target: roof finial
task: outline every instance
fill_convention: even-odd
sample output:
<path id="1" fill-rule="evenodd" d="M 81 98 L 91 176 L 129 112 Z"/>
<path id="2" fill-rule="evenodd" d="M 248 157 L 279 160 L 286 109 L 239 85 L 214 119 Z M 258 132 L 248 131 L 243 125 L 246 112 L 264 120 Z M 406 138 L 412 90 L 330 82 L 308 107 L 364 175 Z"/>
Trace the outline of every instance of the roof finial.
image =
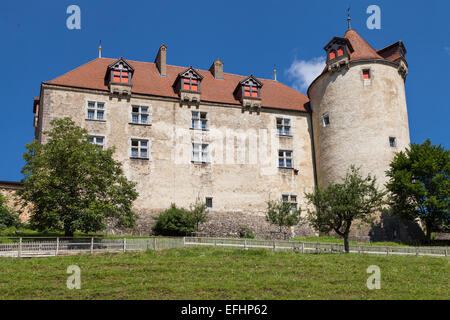
<path id="1" fill-rule="evenodd" d="M 277 71 L 274 65 L 274 71 L 273 69 L 274 76 L 274 80 L 277 81 Z"/>
<path id="2" fill-rule="evenodd" d="M 351 23 L 350 8 L 350 4 L 347 11 L 348 11 L 347 23 L 348 21 L 348 30 L 349 30 L 353 29 L 351 27 Z"/>
<path id="3" fill-rule="evenodd" d="M 101 40 L 100 40 L 98 49 L 99 51 L 99 58 L 103 57 L 101 55 L 102 46 L 101 45 Z"/>

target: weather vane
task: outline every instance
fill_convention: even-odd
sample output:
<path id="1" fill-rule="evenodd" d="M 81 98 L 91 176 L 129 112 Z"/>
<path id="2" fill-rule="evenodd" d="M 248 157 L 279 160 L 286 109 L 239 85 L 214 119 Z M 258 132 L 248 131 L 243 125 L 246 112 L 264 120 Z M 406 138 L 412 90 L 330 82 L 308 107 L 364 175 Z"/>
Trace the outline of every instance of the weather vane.
<path id="1" fill-rule="evenodd" d="M 350 4 L 347 11 L 348 11 L 347 23 L 348 21 L 348 28 L 350 31 L 351 27 L 351 23 L 350 8 Z"/>

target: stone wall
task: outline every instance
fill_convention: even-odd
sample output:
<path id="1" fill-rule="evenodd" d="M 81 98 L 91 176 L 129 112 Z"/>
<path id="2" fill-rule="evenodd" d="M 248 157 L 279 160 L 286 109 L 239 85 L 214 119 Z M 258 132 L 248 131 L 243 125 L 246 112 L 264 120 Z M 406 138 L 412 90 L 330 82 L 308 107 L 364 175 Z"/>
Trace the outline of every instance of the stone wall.
<path id="1" fill-rule="evenodd" d="M 19 216 L 22 222 L 28 221 L 30 214 L 31 210 L 31 206 L 27 205 L 23 208 L 24 201 L 20 199 L 16 192 L 22 188 L 22 184 L 17 182 L 0 181 L 0 193 L 5 197 L 6 201 L 6 205 L 15 212 L 19 213 Z"/>
<path id="2" fill-rule="evenodd" d="M 115 158 L 121 162 L 128 179 L 137 182 L 137 190 L 140 195 L 134 205 L 134 209 L 139 212 L 162 211 L 174 203 L 178 206 L 187 207 L 198 198 L 213 197 L 213 212 L 232 212 L 242 216 L 257 215 L 264 211 L 268 200 L 281 199 L 281 194 L 290 194 L 297 195 L 299 206 L 304 204 L 304 191 L 311 191 L 314 186 L 314 177 L 311 141 L 310 117 L 308 113 L 264 108 L 259 112 L 243 112 L 241 107 L 236 105 L 226 105 L 201 102 L 199 106 L 181 105 L 178 99 L 151 97 L 133 94 L 130 99 L 119 99 L 106 92 L 66 88 L 44 85 L 41 97 L 41 132 L 50 129 L 50 121 L 55 118 L 70 117 L 79 125 L 87 129 L 90 134 L 106 136 L 106 147 L 116 146 Z M 150 155 L 149 160 L 131 159 L 131 138 L 149 139 Z M 192 142 L 209 143 L 211 163 L 192 163 Z M 133 105 L 147 106 L 151 114 L 151 125 L 139 125 L 131 124 L 131 109 Z M 87 120 L 87 101 L 105 102 L 105 121 L 97 121 Z M 278 169 L 278 149 L 288 149 L 293 150 L 294 169 Z M 190 130 L 192 111 L 207 112 L 208 130 Z M 276 132 L 276 117 L 283 117 L 291 119 L 292 127 L 292 137 L 279 137 Z M 46 137 L 41 135 L 41 141 L 45 143 Z"/>

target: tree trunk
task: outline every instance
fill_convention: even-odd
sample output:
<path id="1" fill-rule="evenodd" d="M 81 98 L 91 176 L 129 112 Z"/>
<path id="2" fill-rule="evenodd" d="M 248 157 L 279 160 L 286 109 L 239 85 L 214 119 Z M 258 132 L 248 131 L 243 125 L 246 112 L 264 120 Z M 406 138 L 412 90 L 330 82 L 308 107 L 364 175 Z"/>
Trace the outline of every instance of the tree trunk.
<path id="1" fill-rule="evenodd" d="M 349 242 L 348 235 L 344 235 L 344 243 L 345 253 L 349 253 L 350 249 L 349 251 Z"/>
<path id="2" fill-rule="evenodd" d="M 431 241 L 431 234 L 432 232 L 431 223 L 426 223 L 426 239 L 427 243 L 430 243 Z"/>

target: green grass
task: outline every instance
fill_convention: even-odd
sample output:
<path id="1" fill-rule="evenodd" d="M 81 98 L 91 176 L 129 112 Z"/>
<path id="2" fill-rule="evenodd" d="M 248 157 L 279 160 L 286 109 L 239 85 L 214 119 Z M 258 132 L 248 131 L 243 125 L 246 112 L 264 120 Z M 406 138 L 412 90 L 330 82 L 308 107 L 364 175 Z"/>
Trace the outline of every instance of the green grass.
<path id="1" fill-rule="evenodd" d="M 450 285 L 449 262 L 448 258 L 420 257 L 374 256 L 345 254 L 301 254 L 274 252 L 263 250 L 246 250 L 215 248 L 188 248 L 134 253 L 90 255 L 27 259 L 9 258 L 0 258 L 0 299 L 290 299 L 294 300 L 311 299 L 450 299 Z M 81 269 L 81 290 L 70 290 L 66 288 L 67 270 L 68 265 L 78 265 Z M 366 282 L 369 275 L 365 271 L 369 265 L 378 265 L 381 270 L 381 290 L 367 290 Z"/>
<path id="2" fill-rule="evenodd" d="M 321 236 L 317 237 L 314 236 L 310 237 L 299 237 L 291 239 L 291 240 L 295 241 L 312 242 L 329 243 L 333 243 L 344 244 L 344 240 L 342 239 L 331 236 Z M 409 245 L 401 243 L 395 242 L 366 242 L 350 241 L 348 242 L 352 245 L 363 245 L 384 246 L 407 246 Z"/>

